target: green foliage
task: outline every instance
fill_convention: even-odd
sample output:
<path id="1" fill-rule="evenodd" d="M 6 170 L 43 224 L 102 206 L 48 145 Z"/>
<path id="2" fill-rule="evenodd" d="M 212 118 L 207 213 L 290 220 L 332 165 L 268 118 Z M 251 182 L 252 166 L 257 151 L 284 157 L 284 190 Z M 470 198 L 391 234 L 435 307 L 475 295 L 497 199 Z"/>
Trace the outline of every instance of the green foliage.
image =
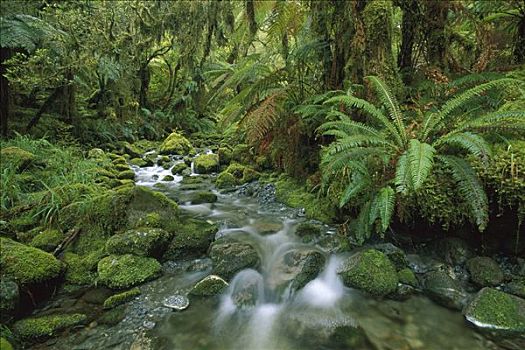
<path id="1" fill-rule="evenodd" d="M 59 332 L 71 327 L 84 323 L 87 319 L 86 315 L 80 314 L 66 314 L 62 315 L 54 315 L 35 317 L 27 318 L 16 322 L 13 326 L 14 333 L 23 339 L 29 340 L 30 339 L 35 339 L 57 335 Z"/>
<path id="2" fill-rule="evenodd" d="M 106 299 L 103 304 L 104 309 L 110 309 L 125 303 L 133 299 L 142 293 L 140 291 L 138 288 L 133 288 L 133 289 L 120 293 L 114 295 Z"/>
<path id="3" fill-rule="evenodd" d="M 420 126 L 406 126 L 407 117 L 401 113 L 401 107 L 387 86 L 378 77 L 369 77 L 370 85 L 374 90 L 380 104 L 379 108 L 364 100 L 348 94 L 338 95 L 327 100 L 324 104 L 335 104 L 339 109 L 342 105 L 350 109 L 357 108 L 369 118 L 369 123 L 358 122 L 335 108 L 327 114 L 329 120 L 319 127 L 318 132 L 336 139 L 324 150 L 321 165 L 324 175 L 323 179 L 327 193 L 334 191 L 339 192 L 340 206 L 346 205 L 359 210 L 358 218 L 352 223 L 357 241 L 361 243 L 369 237 L 374 226 L 379 234 L 385 233 L 393 217 L 394 203 L 398 202 L 400 218 L 408 197 L 417 196 L 422 190 L 437 162 L 446 169 L 463 201 L 468 205 L 469 219 L 475 223 L 480 231 L 484 230 L 488 222 L 488 199 L 482 184 L 465 156 L 470 155 L 484 163 L 488 162 L 491 152 L 489 145 L 480 133 L 512 131 L 523 128 L 525 114 L 520 111 L 493 112 L 466 117 L 462 108 L 472 99 L 492 89 L 507 89 L 524 85 L 520 81 L 508 78 L 493 81 L 473 87 L 450 99 L 437 111 L 431 111 Z M 380 224 L 376 225 L 376 219 L 380 219 Z M 437 213 L 437 217 L 445 218 Z M 459 116 L 456 111 L 462 111 Z"/>

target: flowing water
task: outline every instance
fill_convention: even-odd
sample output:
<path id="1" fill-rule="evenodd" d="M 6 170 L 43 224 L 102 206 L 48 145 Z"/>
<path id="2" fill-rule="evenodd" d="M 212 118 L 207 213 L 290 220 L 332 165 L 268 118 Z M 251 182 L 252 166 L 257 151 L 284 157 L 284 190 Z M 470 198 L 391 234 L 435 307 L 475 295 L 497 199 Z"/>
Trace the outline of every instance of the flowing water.
<path id="1" fill-rule="evenodd" d="M 191 298 L 190 308 L 177 313 L 163 306 L 164 299 L 169 296 L 187 293 L 196 282 L 212 272 L 209 259 L 187 262 L 173 262 L 165 264 L 163 277 L 140 287 L 143 295 L 126 305 L 126 318 L 114 327 L 94 325 L 73 335 L 59 339 L 48 345 L 58 349 L 127 349 L 236 350 L 369 349 L 498 349 L 466 325 L 461 314 L 436 305 L 423 296 L 416 295 L 405 301 L 378 300 L 364 296 L 358 291 L 345 287 L 335 271 L 342 256 L 334 252 L 334 227 L 323 226 L 323 240 L 316 245 L 302 243 L 294 233 L 297 224 L 306 220 L 300 212 L 271 201 L 262 203 L 256 198 L 240 195 L 236 193 L 218 194 L 218 202 L 213 204 L 190 205 L 188 199 L 197 188 L 185 189 L 178 176 L 174 181 L 158 186 L 159 179 L 170 171 L 157 167 L 137 169 L 137 184 L 156 188 L 179 201 L 181 209 L 190 215 L 215 222 L 221 227 L 216 237 L 229 236 L 251 243 L 256 249 L 261 259 L 260 268 L 242 270 L 232 279 L 228 288 L 222 295 L 210 298 Z M 318 276 L 299 289 L 291 288 L 294 276 L 281 266 L 288 252 L 318 252 L 326 261 Z M 210 178 L 199 185 L 204 189 L 213 189 L 212 182 Z M 239 294 L 244 300 L 239 303 Z"/>

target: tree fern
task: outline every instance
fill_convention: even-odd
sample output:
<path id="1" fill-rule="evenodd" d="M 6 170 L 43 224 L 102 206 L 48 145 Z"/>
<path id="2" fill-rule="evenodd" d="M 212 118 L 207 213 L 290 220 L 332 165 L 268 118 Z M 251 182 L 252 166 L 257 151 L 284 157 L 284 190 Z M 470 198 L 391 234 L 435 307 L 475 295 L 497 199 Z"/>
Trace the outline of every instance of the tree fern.
<path id="1" fill-rule="evenodd" d="M 452 156 L 438 156 L 438 159 L 446 165 L 450 169 L 452 176 L 456 182 L 460 193 L 463 197 L 465 201 L 469 206 L 471 214 L 479 230 L 482 231 L 485 229 L 488 222 L 488 198 L 480 181 L 475 172 L 467 161 L 458 157 Z"/>

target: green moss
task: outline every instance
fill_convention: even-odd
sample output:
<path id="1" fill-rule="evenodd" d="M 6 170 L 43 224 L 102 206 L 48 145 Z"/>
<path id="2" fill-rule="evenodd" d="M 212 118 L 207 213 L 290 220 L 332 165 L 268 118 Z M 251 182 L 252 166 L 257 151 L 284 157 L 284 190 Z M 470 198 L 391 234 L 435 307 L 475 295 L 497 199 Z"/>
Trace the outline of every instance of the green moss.
<path id="1" fill-rule="evenodd" d="M 139 158 L 133 158 L 130 160 L 130 164 L 135 166 L 142 167 L 148 166 L 149 164 L 146 160 Z"/>
<path id="2" fill-rule="evenodd" d="M 348 286 L 360 289 L 370 294 L 378 296 L 383 296 L 395 291 L 398 283 L 398 276 L 394 266 L 384 253 L 373 249 L 359 252 L 344 261 L 338 271 L 342 276 L 344 283 Z"/>
<path id="3" fill-rule="evenodd" d="M 319 236 L 321 233 L 321 226 L 316 224 L 308 223 L 301 223 L 299 224 L 298 224 L 296 229 L 295 234 L 300 237 L 311 236 Z"/>
<path id="4" fill-rule="evenodd" d="M 122 141 L 122 152 L 128 155 L 133 158 L 137 158 L 141 156 L 144 152 L 142 148 L 137 145 L 131 144 L 128 142 L 124 141 L 123 143 Z"/>
<path id="5" fill-rule="evenodd" d="M 133 170 L 126 170 L 117 174 L 117 178 L 121 180 L 127 179 L 132 180 L 136 179 L 135 178 L 135 174 Z"/>
<path id="6" fill-rule="evenodd" d="M 217 177 L 215 184 L 217 188 L 230 188 L 235 186 L 238 185 L 238 180 L 231 174 L 225 171 L 226 172 L 221 172 Z"/>
<path id="7" fill-rule="evenodd" d="M 161 266 L 159 262 L 153 258 L 141 257 L 129 254 L 119 256 L 113 255 L 106 257 L 99 261 L 98 266 L 99 281 L 103 284 L 114 289 L 119 289 L 128 288 L 145 282 L 159 276 L 161 272 Z"/>
<path id="8" fill-rule="evenodd" d="M 174 181 L 174 177 L 171 175 L 167 175 L 165 176 L 160 180 L 166 182 Z"/>
<path id="9" fill-rule="evenodd" d="M 191 198 L 191 204 L 213 203 L 217 202 L 217 194 L 216 196 L 213 192 L 207 191 L 199 191 L 194 194 Z"/>
<path id="10" fill-rule="evenodd" d="M 276 198 L 280 201 L 289 206 L 295 208 L 304 208 L 306 216 L 309 218 L 318 220 L 327 223 L 331 223 L 334 219 L 336 215 L 335 207 L 326 199 L 318 198 L 318 196 L 312 193 L 306 191 L 304 186 L 287 177 L 281 177 L 280 180 L 275 183 L 276 189 Z"/>
<path id="11" fill-rule="evenodd" d="M 66 264 L 65 281 L 70 284 L 77 285 L 92 285 L 97 277 L 97 272 L 96 272 L 98 261 L 107 255 L 103 249 L 99 249 L 83 256 L 70 252 L 66 252 L 63 257 L 63 262 Z"/>
<path id="12" fill-rule="evenodd" d="M 215 172 L 218 170 L 219 162 L 219 158 L 217 154 L 205 154 L 197 156 L 194 160 L 194 165 L 196 173 L 205 174 Z"/>
<path id="13" fill-rule="evenodd" d="M 106 251 L 110 254 L 116 254 L 120 255 L 125 254 L 132 254 L 140 256 L 159 256 L 163 246 L 165 246 L 171 237 L 169 233 L 164 230 L 158 228 L 154 228 L 142 227 L 144 228 L 132 229 L 120 234 L 116 234 L 110 237 L 106 244 Z"/>
<path id="14" fill-rule="evenodd" d="M 87 317 L 82 314 L 66 314 L 62 315 L 53 315 L 27 318 L 16 322 L 13 326 L 14 333 L 24 339 L 37 339 L 39 338 L 57 335 L 57 333 L 68 328 L 81 324 L 86 321 Z"/>
<path id="15" fill-rule="evenodd" d="M 126 315 L 126 308 L 124 305 L 120 305 L 106 311 L 97 319 L 97 323 L 112 326 L 116 325 L 124 319 Z"/>
<path id="16" fill-rule="evenodd" d="M 475 324 L 487 325 L 488 330 L 494 329 L 495 330 L 506 331 L 519 334 L 525 332 L 525 300 L 519 298 L 491 288 L 484 288 L 477 294 L 475 298 L 467 308 L 465 315 L 467 319 Z"/>
<path id="17" fill-rule="evenodd" d="M 250 153 L 250 148 L 248 145 L 244 144 L 238 144 L 233 148 L 231 156 L 232 160 L 237 162 L 247 164 L 245 163 L 250 163 L 252 159 L 252 157 Z"/>
<path id="18" fill-rule="evenodd" d="M 4 275 L 14 278 L 18 283 L 23 285 L 33 283 L 37 283 L 58 277 L 62 270 L 62 264 L 54 256 L 39 249 L 27 246 L 9 239 L 0 237 L 0 267 Z"/>
<path id="19" fill-rule="evenodd" d="M 48 252 L 51 252 L 64 240 L 65 236 L 61 231 L 54 229 L 47 229 L 36 236 L 32 239 L 30 245 Z"/>
<path id="20" fill-rule="evenodd" d="M 189 294 L 197 296 L 211 296 L 216 295 L 221 293 L 228 287 L 228 283 L 220 277 L 215 275 L 211 275 L 206 277 L 197 283 L 192 289 Z"/>
<path id="21" fill-rule="evenodd" d="M 217 152 L 217 153 L 219 157 L 219 161 L 220 165 L 227 165 L 231 162 L 232 158 L 232 151 L 230 148 L 224 147 L 220 147 Z"/>
<path id="22" fill-rule="evenodd" d="M 187 219 L 182 222 L 174 222 L 172 229 L 175 233 L 175 237 L 170 244 L 163 258 L 173 260 L 192 257 L 198 257 L 204 255 L 207 251 L 218 229 L 216 225 L 202 220 L 192 219 Z"/>
<path id="23" fill-rule="evenodd" d="M 474 257 L 476 258 L 469 259 L 466 264 L 467 268 L 469 271 L 473 282 L 480 286 L 495 286 L 499 284 L 503 281 L 504 277 L 503 272 L 499 266 L 495 261 L 488 257 Z"/>
<path id="24" fill-rule="evenodd" d="M 0 337 L 0 349 L 3 350 L 13 350 L 13 348 L 9 341 L 6 339 L 2 337 L 1 339 Z"/>
<path id="25" fill-rule="evenodd" d="M 171 171 L 173 175 L 178 175 L 182 173 L 182 171 L 183 171 L 189 167 L 183 162 L 175 164 L 172 168 Z"/>
<path id="26" fill-rule="evenodd" d="M 193 147 L 189 141 L 182 135 L 177 132 L 173 132 L 167 137 L 161 145 L 159 149 L 159 154 L 178 154 L 182 155 L 187 154 L 194 153 L 195 151 Z"/>
<path id="27" fill-rule="evenodd" d="M 21 171 L 27 168 L 35 159 L 35 155 L 22 149 L 18 147 L 7 147 L 0 150 L 0 157 L 3 167 L 13 167 L 16 171 Z"/>
<path id="28" fill-rule="evenodd" d="M 184 176 L 181 182 L 181 184 L 185 185 L 190 184 L 199 184 L 203 183 L 205 179 L 204 176 Z"/>
<path id="29" fill-rule="evenodd" d="M 103 308 L 106 309 L 110 309 L 127 302 L 132 300 L 137 296 L 141 294 L 140 290 L 137 288 L 133 288 L 133 289 L 120 293 L 114 295 L 106 299 L 103 304 Z"/>
<path id="30" fill-rule="evenodd" d="M 105 159 L 107 156 L 103 150 L 99 148 L 94 148 L 90 150 L 89 149 L 88 155 L 87 153 L 88 158 L 97 159 Z"/>
<path id="31" fill-rule="evenodd" d="M 415 287 L 417 287 L 418 283 L 417 279 L 415 275 L 412 270 L 408 268 L 401 269 L 403 270 L 398 271 L 399 281 L 402 283 Z"/>

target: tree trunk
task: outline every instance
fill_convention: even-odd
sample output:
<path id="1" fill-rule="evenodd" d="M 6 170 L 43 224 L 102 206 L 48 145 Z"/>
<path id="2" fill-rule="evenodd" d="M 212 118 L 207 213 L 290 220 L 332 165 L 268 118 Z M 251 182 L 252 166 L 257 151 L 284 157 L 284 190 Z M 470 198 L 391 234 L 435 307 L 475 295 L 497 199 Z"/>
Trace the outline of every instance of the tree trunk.
<path id="1" fill-rule="evenodd" d="M 406 84 L 409 84 L 414 70 L 413 54 L 413 50 L 418 27 L 418 18 L 419 8 L 417 0 L 400 0 L 399 5 L 403 12 L 401 30 L 401 41 L 400 50 L 398 54 L 398 66 L 401 72 L 403 79 Z"/>
<path id="2" fill-rule="evenodd" d="M 150 73 L 148 65 L 144 65 L 146 66 L 142 66 L 139 70 L 140 87 L 139 96 L 139 104 L 140 108 L 148 108 L 149 105 L 147 99 L 147 94 L 149 87 L 150 77 Z"/>
<path id="3" fill-rule="evenodd" d="M 8 133 L 8 128 L 9 112 L 11 102 L 10 99 L 9 82 L 4 75 L 6 72 L 6 68 L 3 62 L 8 59 L 11 55 L 11 49 L 1 47 L 0 50 L 0 121 L 1 135 L 6 137 Z"/>
<path id="4" fill-rule="evenodd" d="M 522 14 L 518 26 L 516 36 L 516 40 L 513 55 L 514 55 L 514 59 L 516 64 L 521 64 L 525 63 L 525 14 Z"/>
<path id="5" fill-rule="evenodd" d="M 28 132 L 37 124 L 41 117 L 43 113 L 49 109 L 49 108 L 55 101 L 59 96 L 63 94 L 63 86 L 56 88 L 43 104 L 35 115 L 28 124 L 26 128 L 26 132 Z"/>
<path id="6" fill-rule="evenodd" d="M 426 27 L 425 33 L 426 37 L 426 46 L 427 60 L 430 65 L 437 67 L 443 70 L 447 69 L 446 59 L 447 45 L 447 40 L 445 32 L 449 7 L 449 0 L 430 0 L 425 2 L 426 12 L 424 17 L 425 19 L 424 23 Z"/>

